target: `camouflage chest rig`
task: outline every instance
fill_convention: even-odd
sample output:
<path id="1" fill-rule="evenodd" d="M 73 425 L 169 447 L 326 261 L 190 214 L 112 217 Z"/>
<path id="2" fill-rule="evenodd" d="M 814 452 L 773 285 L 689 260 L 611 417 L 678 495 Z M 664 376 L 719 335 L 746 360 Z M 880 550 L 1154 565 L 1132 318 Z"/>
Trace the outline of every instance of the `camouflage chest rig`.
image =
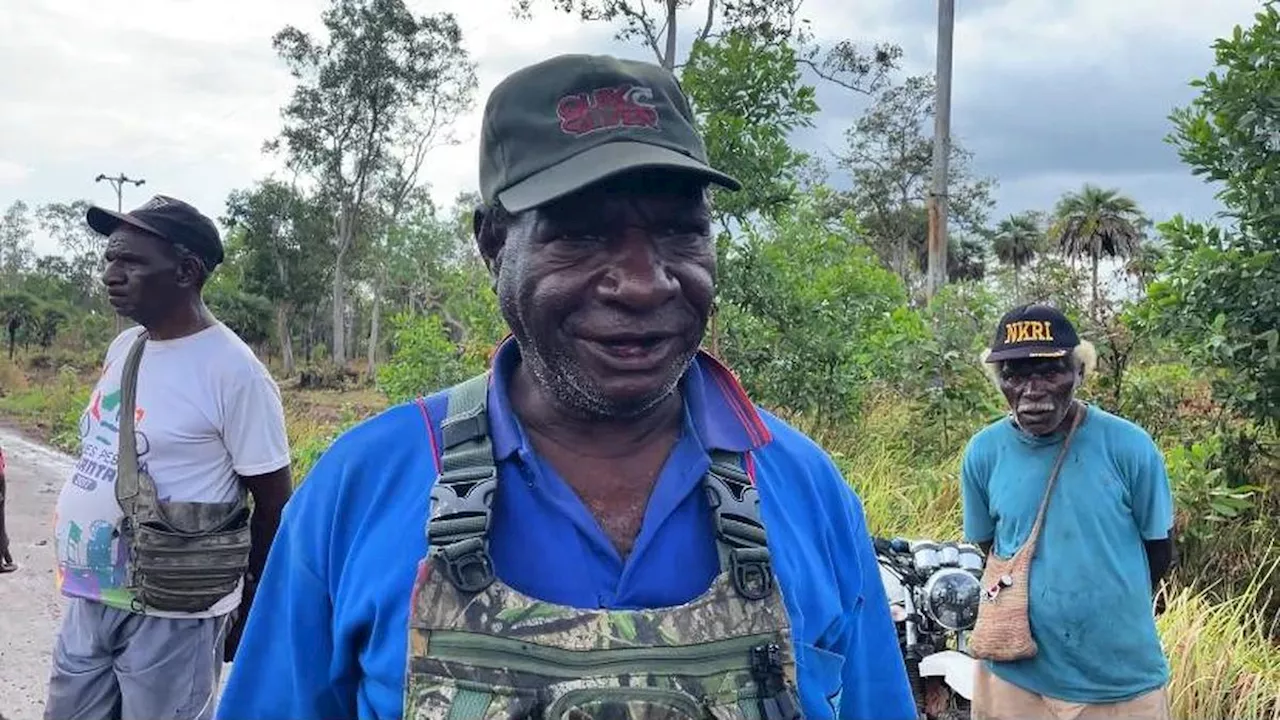
<path id="1" fill-rule="evenodd" d="M 496 578 L 487 546 L 497 479 L 486 412 L 488 377 L 486 373 L 451 389 L 441 435 L 441 475 L 433 487 L 427 531 L 430 553 L 420 564 L 411 602 L 403 716 L 408 720 L 480 720 L 522 718 L 557 720 L 682 720 L 704 718 L 755 720 L 796 720 L 801 718 L 789 621 L 772 570 L 755 489 L 738 455 L 716 456 L 703 484 L 713 507 L 721 570 L 707 592 L 678 607 L 636 611 L 585 610 L 543 602 L 523 595 Z"/>

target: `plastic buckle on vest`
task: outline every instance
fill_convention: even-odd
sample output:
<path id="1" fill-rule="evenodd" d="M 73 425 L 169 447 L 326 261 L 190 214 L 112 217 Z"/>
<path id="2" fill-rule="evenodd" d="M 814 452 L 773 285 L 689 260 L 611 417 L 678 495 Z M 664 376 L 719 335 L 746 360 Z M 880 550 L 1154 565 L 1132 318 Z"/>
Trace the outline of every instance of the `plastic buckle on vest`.
<path id="1" fill-rule="evenodd" d="M 483 537 L 473 537 L 440 548 L 439 551 L 444 561 L 450 582 L 459 590 L 465 593 L 477 593 L 486 588 L 496 580 L 490 555 Z"/>
<path id="2" fill-rule="evenodd" d="M 760 600 L 769 596 L 773 590 L 773 579 L 768 549 L 764 547 L 731 549 L 729 557 L 731 576 L 736 591 L 747 600 Z"/>

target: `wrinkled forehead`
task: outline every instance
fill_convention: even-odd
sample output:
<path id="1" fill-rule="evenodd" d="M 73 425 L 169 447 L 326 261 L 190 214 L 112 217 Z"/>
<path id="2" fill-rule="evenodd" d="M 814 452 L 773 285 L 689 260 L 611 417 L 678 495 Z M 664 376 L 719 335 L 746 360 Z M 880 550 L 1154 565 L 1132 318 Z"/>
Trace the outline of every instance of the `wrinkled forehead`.
<path id="1" fill-rule="evenodd" d="M 659 221 L 704 220 L 709 216 L 707 181 L 696 177 L 667 171 L 652 172 L 636 172 L 605 180 L 540 208 L 539 215 L 557 224 L 592 224 L 609 225 L 638 223 L 647 224 Z"/>

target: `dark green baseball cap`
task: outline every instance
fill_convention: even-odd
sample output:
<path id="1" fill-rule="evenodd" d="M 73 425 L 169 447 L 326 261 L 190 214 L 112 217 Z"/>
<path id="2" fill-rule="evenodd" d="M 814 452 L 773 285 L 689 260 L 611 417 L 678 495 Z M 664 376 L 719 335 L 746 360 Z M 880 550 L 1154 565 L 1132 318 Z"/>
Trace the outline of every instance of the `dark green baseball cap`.
<path id="1" fill-rule="evenodd" d="M 691 108 L 674 75 L 659 65 L 604 55 L 563 54 L 514 72 L 493 88 L 484 110 L 480 143 L 480 188 L 483 201 L 491 206 L 496 200 L 511 213 L 532 209 L 624 172 L 642 169 L 665 169 L 692 174 L 732 190 L 741 189 L 739 181 L 709 166 L 704 142 L 695 127 Z"/>

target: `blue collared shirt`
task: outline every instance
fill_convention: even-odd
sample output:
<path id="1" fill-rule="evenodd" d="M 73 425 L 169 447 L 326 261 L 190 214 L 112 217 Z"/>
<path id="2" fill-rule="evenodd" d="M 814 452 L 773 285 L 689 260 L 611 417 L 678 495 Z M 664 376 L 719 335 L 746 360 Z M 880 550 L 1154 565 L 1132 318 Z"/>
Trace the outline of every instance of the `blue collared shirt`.
<path id="1" fill-rule="evenodd" d="M 581 608 L 632 609 L 678 605 L 704 593 L 719 569 L 710 509 L 699 485 L 710 464 L 708 448 L 750 453 L 775 570 L 792 625 L 799 689 L 806 719 L 910 720 L 917 717 L 859 499 L 824 452 L 806 436 L 752 404 L 730 372 L 707 355 L 699 355 L 683 382 L 684 430 L 659 475 L 633 550 L 624 560 L 570 487 L 532 448 L 510 406 L 505 389 L 519 352 L 510 340 L 496 353 L 489 395 L 491 435 L 500 475 L 489 542 L 497 575 L 518 591 L 540 599 Z M 448 398 L 440 392 L 421 402 L 396 406 L 346 432 L 320 459 L 288 505 L 262 577 L 218 714 L 219 720 L 401 718 L 410 594 L 418 561 L 428 553 L 425 532 L 430 490 L 438 471 L 436 447 Z"/>

